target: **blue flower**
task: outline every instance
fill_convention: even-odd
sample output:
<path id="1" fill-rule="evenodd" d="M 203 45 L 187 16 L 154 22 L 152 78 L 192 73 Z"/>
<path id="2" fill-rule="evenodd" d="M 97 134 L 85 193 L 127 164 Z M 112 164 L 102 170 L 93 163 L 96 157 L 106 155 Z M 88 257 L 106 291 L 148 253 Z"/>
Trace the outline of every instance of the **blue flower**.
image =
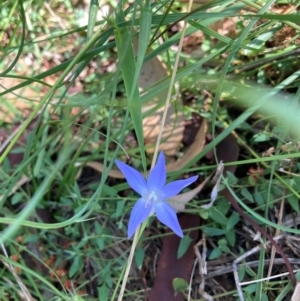
<path id="1" fill-rule="evenodd" d="M 166 171 L 164 154 L 161 151 L 156 165 L 150 172 L 147 180 L 137 171 L 123 162 L 116 160 L 117 165 L 125 177 L 130 187 L 137 192 L 141 196 L 136 203 L 133 208 L 130 216 L 128 228 L 128 239 L 132 236 L 140 224 L 150 216 L 155 213 L 159 221 L 173 230 L 178 236 L 183 237 L 182 231 L 178 221 L 176 213 L 172 206 L 167 201 L 168 199 L 174 197 L 183 189 L 197 180 L 198 176 L 194 176 L 184 180 L 179 180 L 171 182 L 165 185 L 166 181 Z"/>

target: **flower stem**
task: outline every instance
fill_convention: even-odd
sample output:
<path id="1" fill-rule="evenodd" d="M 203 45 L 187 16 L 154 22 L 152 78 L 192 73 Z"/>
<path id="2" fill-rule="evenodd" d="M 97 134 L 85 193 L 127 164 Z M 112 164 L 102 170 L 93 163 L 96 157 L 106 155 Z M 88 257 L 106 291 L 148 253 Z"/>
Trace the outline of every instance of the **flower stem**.
<path id="1" fill-rule="evenodd" d="M 123 280 L 121 288 L 118 299 L 118 301 L 122 301 L 126 285 L 129 273 L 132 263 L 134 255 L 135 249 L 137 245 L 138 240 L 140 231 L 140 226 L 139 226 L 136 231 L 134 235 L 134 237 L 131 248 L 129 256 L 127 262 L 127 264 Z"/>

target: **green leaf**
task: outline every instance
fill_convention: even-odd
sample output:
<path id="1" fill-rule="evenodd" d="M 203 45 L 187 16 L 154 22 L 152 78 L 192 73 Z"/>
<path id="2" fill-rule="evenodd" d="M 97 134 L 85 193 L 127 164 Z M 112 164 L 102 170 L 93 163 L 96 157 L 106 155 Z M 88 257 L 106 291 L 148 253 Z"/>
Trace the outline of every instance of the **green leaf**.
<path id="1" fill-rule="evenodd" d="M 77 272 L 82 271 L 84 261 L 83 263 L 83 261 L 82 257 L 78 255 L 77 254 L 74 258 L 73 262 L 69 270 L 69 277 L 72 278 Z"/>
<path id="2" fill-rule="evenodd" d="M 231 230 L 239 221 L 240 217 L 238 213 L 237 212 L 233 212 L 229 218 L 227 223 L 226 228 L 227 230 Z"/>
<path id="3" fill-rule="evenodd" d="M 215 236 L 224 235 L 225 231 L 225 230 L 217 228 L 208 227 L 204 227 L 203 230 L 204 233 L 208 236 Z"/>
<path id="4" fill-rule="evenodd" d="M 261 297 L 261 301 L 269 301 L 268 297 L 266 293 L 262 293 Z"/>
<path id="5" fill-rule="evenodd" d="M 183 237 L 180 241 L 180 242 L 177 254 L 177 259 L 181 258 L 185 253 L 190 245 L 190 244 L 192 241 L 192 239 L 187 235 Z"/>
<path id="6" fill-rule="evenodd" d="M 138 143 L 140 150 L 144 169 L 146 170 L 146 161 L 144 143 L 143 129 L 142 118 L 142 110 L 136 74 L 137 70 L 136 69 L 135 57 L 131 40 L 132 37 L 130 35 L 127 28 L 119 28 L 115 30 L 115 36 L 116 44 L 120 59 L 121 68 L 128 100 L 128 107 L 132 120 L 134 129 L 137 137 Z"/>
<path id="7" fill-rule="evenodd" d="M 102 238 L 97 238 L 96 241 L 97 246 L 99 247 L 100 251 L 103 251 L 104 249 L 104 239 Z"/>
<path id="8" fill-rule="evenodd" d="M 76 94 L 76 95 L 68 97 L 68 101 L 69 100 L 67 104 L 64 105 L 67 107 L 80 107 L 87 108 L 95 105 L 99 105 L 97 106 L 104 104 L 104 100 L 99 97 L 99 95 L 88 96 L 82 93 L 81 93 Z"/>
<path id="9" fill-rule="evenodd" d="M 108 299 L 109 292 L 109 288 L 104 284 L 102 286 L 98 287 L 98 295 L 101 296 L 101 301 L 107 301 Z"/>
<path id="10" fill-rule="evenodd" d="M 117 193 L 115 189 L 109 186 L 104 184 L 103 186 L 103 190 L 105 194 L 106 194 L 110 197 L 116 197 L 117 195 Z"/>
<path id="11" fill-rule="evenodd" d="M 299 213 L 299 202 L 298 198 L 294 195 L 291 195 L 287 197 L 287 199 L 292 208 L 298 213 Z"/>
<path id="12" fill-rule="evenodd" d="M 36 234 L 33 234 L 25 236 L 24 243 L 34 243 L 38 242 L 39 238 L 40 237 Z"/>
<path id="13" fill-rule="evenodd" d="M 257 284 L 256 283 L 248 285 L 244 288 L 245 292 L 252 293 L 254 293 L 256 289 Z"/>
<path id="14" fill-rule="evenodd" d="M 218 223 L 225 225 L 227 225 L 228 221 L 228 220 L 222 212 L 218 209 L 214 207 L 211 207 L 210 210 L 210 217 L 215 221 Z"/>
<path id="15" fill-rule="evenodd" d="M 112 269 L 111 265 L 112 265 L 110 261 L 105 267 L 102 272 L 103 272 L 103 276 L 108 287 L 111 288 L 112 288 L 113 282 L 111 276 Z"/>
<path id="16" fill-rule="evenodd" d="M 25 196 L 21 193 L 18 193 L 18 192 L 14 194 L 11 201 L 12 205 L 18 204 Z"/>
<path id="17" fill-rule="evenodd" d="M 182 293 L 184 292 L 188 289 L 189 285 L 186 281 L 187 280 L 185 280 L 181 278 L 174 278 L 172 282 L 172 285 L 175 293 L 175 297 L 178 293 Z"/>
<path id="18" fill-rule="evenodd" d="M 221 249 L 220 248 L 216 248 L 215 250 L 214 248 L 209 257 L 210 261 L 211 260 L 218 258 L 222 253 Z"/>
<path id="19" fill-rule="evenodd" d="M 209 216 L 209 210 L 201 208 L 199 211 L 199 214 L 202 219 L 207 220 Z"/>
<path id="20" fill-rule="evenodd" d="M 239 266 L 238 271 L 238 276 L 240 281 L 242 281 L 244 279 L 245 273 L 245 268 L 243 266 Z"/>
<path id="21" fill-rule="evenodd" d="M 141 270 L 141 266 L 142 267 L 145 255 L 145 250 L 142 248 L 137 248 L 134 255 L 135 262 L 139 270 L 140 268 Z"/>
<path id="22" fill-rule="evenodd" d="M 122 200 L 117 202 L 117 206 L 116 210 L 111 216 L 112 218 L 116 218 L 122 216 L 125 203 L 125 202 L 126 201 Z"/>
<path id="23" fill-rule="evenodd" d="M 231 246 L 234 246 L 235 244 L 236 237 L 234 229 L 231 230 L 226 232 L 225 235 L 228 242 Z"/>
<path id="24" fill-rule="evenodd" d="M 245 55 L 248 56 L 253 54 L 257 52 L 263 48 L 265 44 L 266 41 L 273 37 L 278 30 L 278 26 L 270 28 L 258 36 L 251 40 L 247 46 L 250 48 L 253 50 L 245 49 Z"/>
<path id="25" fill-rule="evenodd" d="M 98 0 L 91 0 L 90 2 L 89 13 L 87 29 L 87 39 L 89 39 L 93 36 L 92 35 L 95 25 L 97 18 L 98 9 L 99 7 Z"/>
<path id="26" fill-rule="evenodd" d="M 269 141 L 270 139 L 269 135 L 268 135 L 264 133 L 257 133 L 259 134 L 255 134 L 254 137 L 253 135 L 254 141 L 259 142 Z"/>
<path id="27" fill-rule="evenodd" d="M 98 235 L 102 234 L 102 227 L 98 221 L 95 221 L 94 224 L 96 234 Z"/>
<path id="28" fill-rule="evenodd" d="M 257 204 L 261 206 L 265 203 L 264 199 L 261 193 L 257 191 L 255 191 L 254 194 L 254 198 Z"/>
<path id="29" fill-rule="evenodd" d="M 246 188 L 242 188 L 241 190 L 241 194 L 245 197 L 245 199 L 253 203 L 253 198 L 251 194 Z"/>
<path id="30" fill-rule="evenodd" d="M 220 198 L 218 201 L 218 202 L 217 206 L 216 206 L 219 211 L 222 212 L 223 215 L 226 215 L 229 210 L 231 207 L 231 206 L 227 199 L 223 198 Z"/>
<path id="31" fill-rule="evenodd" d="M 235 185 L 238 181 L 238 180 L 235 176 L 234 174 L 229 171 L 227 171 L 226 170 L 227 180 L 230 185 Z"/>

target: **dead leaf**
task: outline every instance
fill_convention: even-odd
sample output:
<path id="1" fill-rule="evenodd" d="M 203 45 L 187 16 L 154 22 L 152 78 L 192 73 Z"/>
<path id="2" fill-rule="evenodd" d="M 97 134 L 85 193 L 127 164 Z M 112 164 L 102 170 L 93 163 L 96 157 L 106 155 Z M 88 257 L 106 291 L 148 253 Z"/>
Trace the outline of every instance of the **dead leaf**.
<path id="1" fill-rule="evenodd" d="M 210 179 L 211 177 L 214 173 L 211 173 L 202 183 L 195 188 L 185 193 L 180 194 L 175 196 L 175 197 L 169 199 L 168 202 L 169 203 L 170 203 L 177 213 L 185 210 L 185 205 L 197 195 L 203 188 Z"/>
<path id="2" fill-rule="evenodd" d="M 177 97 L 176 104 L 176 109 L 174 103 L 170 103 L 167 109 L 167 116 L 163 131 L 162 139 L 159 150 L 164 151 L 166 155 L 170 156 L 174 155 L 183 137 L 184 125 L 184 116 L 182 110 L 182 101 Z M 143 128 L 146 150 L 150 154 L 154 152 L 155 147 L 165 106 L 168 90 L 166 89 L 156 95 L 155 99 L 142 106 L 143 113 L 146 113 L 152 110 L 156 107 L 158 107 L 155 112 L 143 118 Z M 154 57 L 153 59 L 144 63 L 141 69 L 139 80 L 139 86 L 142 91 L 153 85 L 162 79 L 168 76 L 168 73 L 165 67 L 158 57 Z M 137 53 L 138 41 L 136 38 L 133 43 L 135 52 Z"/>
<path id="3" fill-rule="evenodd" d="M 203 119 L 200 127 L 195 137 L 194 141 L 187 150 L 183 157 L 179 159 L 175 162 L 173 162 L 167 165 L 167 170 L 168 172 L 181 170 L 184 166 L 199 154 L 203 148 L 205 144 L 206 139 L 205 139 L 207 131 L 207 127 L 208 128 L 206 119 Z"/>
<path id="4" fill-rule="evenodd" d="M 158 150 L 162 150 L 166 155 L 171 156 L 175 154 L 178 147 L 182 139 L 183 135 L 183 116 L 182 112 L 175 113 L 174 104 L 170 104 L 167 111 L 166 123 L 165 123 L 161 142 Z M 154 153 L 155 145 L 159 132 L 160 125 L 163 115 L 164 111 L 164 107 L 157 109 L 152 115 L 148 116 L 143 119 L 143 129 L 146 148 L 147 153 Z M 147 106 L 143 106 L 143 112 L 153 109 L 155 107 L 155 103 Z"/>
<path id="5" fill-rule="evenodd" d="M 14 125 L 10 131 L 2 129 L 0 131 L 0 155 L 2 154 L 13 138 L 17 133 L 19 130 L 21 126 L 19 125 Z M 26 136 L 33 131 L 36 125 L 37 120 L 36 116 L 30 123 L 19 139 L 15 144 L 13 147 L 13 149 L 21 146 L 24 147 L 26 143 Z M 10 152 L 7 157 L 8 157 L 10 164 L 11 168 L 20 163 L 23 159 L 23 153 L 14 153 Z"/>
<path id="6" fill-rule="evenodd" d="M 174 290 L 172 284 L 173 279 L 177 277 L 183 279 L 189 283 L 190 274 L 193 266 L 195 254 L 194 251 L 194 246 L 198 238 L 199 230 L 191 230 L 189 235 L 192 241 L 184 255 L 181 258 L 177 259 L 177 252 L 181 239 L 174 234 L 164 237 L 163 242 L 163 246 L 157 271 L 157 275 L 155 279 L 154 285 L 151 291 L 149 301 L 181 301 L 183 298 L 182 292 L 174 296 Z M 183 230 L 198 227 L 200 223 L 200 219 L 198 215 L 185 214 L 179 217 L 179 221 L 180 225 Z"/>
<path id="7" fill-rule="evenodd" d="M 195 138 L 195 137 L 201 126 L 203 119 L 204 118 L 200 115 L 193 112 L 192 111 L 191 118 L 185 121 L 185 126 L 182 143 L 187 146 L 189 146 L 194 142 Z M 184 104 L 189 105 L 190 105 L 189 101 Z"/>
<path id="8" fill-rule="evenodd" d="M 25 117 L 31 109 L 31 108 L 35 106 L 35 103 L 41 99 L 41 96 L 38 90 L 34 87 L 30 86 L 26 86 L 0 97 L 0 120 L 7 122 L 11 122 L 17 115 L 21 115 Z M 14 78 L 0 78 L 0 93 L 21 83 L 22 81 L 18 79 Z"/>
<path id="9" fill-rule="evenodd" d="M 186 153 L 181 158 L 174 162 L 171 162 L 166 166 L 167 172 L 176 171 L 180 170 L 181 169 L 190 161 L 203 149 L 205 142 L 205 138 L 207 130 L 207 120 L 203 119 L 200 127 L 192 144 L 188 149 Z M 102 163 L 94 161 L 92 161 L 87 163 L 86 162 L 85 166 L 88 166 L 101 173 L 103 172 L 104 168 Z M 116 169 L 112 169 L 109 173 L 109 177 L 120 179 L 124 179 L 124 175 L 120 171 Z M 76 163 L 76 166 L 80 166 L 82 164 L 80 163 Z M 78 173 L 77 177 L 79 177 L 80 173 Z"/>
<path id="10" fill-rule="evenodd" d="M 218 195 L 220 185 L 223 173 L 224 167 L 222 160 L 218 164 L 216 172 L 213 178 L 212 182 L 215 183 L 211 193 L 211 202 L 202 206 L 202 208 L 209 209 L 214 203 Z"/>

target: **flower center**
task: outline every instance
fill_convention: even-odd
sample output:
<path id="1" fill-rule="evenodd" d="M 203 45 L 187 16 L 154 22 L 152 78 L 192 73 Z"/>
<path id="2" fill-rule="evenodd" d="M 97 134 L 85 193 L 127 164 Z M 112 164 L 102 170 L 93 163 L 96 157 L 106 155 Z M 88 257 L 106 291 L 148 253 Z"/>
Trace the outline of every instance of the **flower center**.
<path id="1" fill-rule="evenodd" d="M 156 193 L 156 192 L 152 190 L 153 191 L 148 191 L 146 199 L 146 207 L 148 203 L 152 203 L 151 204 L 159 202 L 160 198 L 160 195 Z"/>
<path id="2" fill-rule="evenodd" d="M 147 201 L 154 202 L 157 200 L 157 196 L 155 192 L 154 191 L 150 191 L 150 193 L 148 195 Z"/>

